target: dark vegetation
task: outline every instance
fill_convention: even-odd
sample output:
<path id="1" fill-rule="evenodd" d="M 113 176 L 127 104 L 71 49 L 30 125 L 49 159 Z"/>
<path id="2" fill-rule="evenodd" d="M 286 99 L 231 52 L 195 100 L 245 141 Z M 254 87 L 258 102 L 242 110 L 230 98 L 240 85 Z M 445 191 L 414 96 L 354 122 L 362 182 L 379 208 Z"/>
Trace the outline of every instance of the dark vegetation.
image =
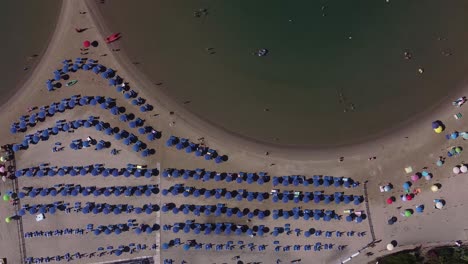
<path id="1" fill-rule="evenodd" d="M 421 252 L 420 248 L 413 250 L 404 251 L 400 252 L 378 259 L 379 264 L 468 264 L 468 247 L 440 247 L 431 249 L 423 255 Z"/>

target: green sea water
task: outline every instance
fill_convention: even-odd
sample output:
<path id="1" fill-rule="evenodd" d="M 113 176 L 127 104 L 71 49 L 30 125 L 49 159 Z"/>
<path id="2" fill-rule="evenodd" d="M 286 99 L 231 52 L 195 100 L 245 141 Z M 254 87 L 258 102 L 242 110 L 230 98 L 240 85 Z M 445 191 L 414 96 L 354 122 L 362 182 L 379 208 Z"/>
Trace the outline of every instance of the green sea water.
<path id="1" fill-rule="evenodd" d="M 161 82 L 164 89 L 179 102 L 193 113 L 232 132 L 260 141 L 279 144 L 328 147 L 358 142 L 388 130 L 395 129 L 409 118 L 433 106 L 464 83 L 468 67 L 468 30 L 467 1 L 409 1 L 397 0 L 311 1 L 247 0 L 134 1 L 112 0 L 99 5 L 110 29 L 124 34 L 119 46 L 156 83 Z M 260 48 L 268 48 L 269 53 L 262 58 L 252 54 Z M 410 52 L 411 59 L 404 59 L 404 51 Z"/>
<path id="2" fill-rule="evenodd" d="M 59 14 L 61 4 L 59 0 L 48 0 L 42 1 L 28 0 L 16 1 L 11 0 L 7 1 L 3 1 L 0 11 L 0 33 L 2 37 L 2 45 L 0 51 L 0 78 L 2 82 L 0 89 L 2 95 L 0 98 L 0 103 L 6 102 L 30 75 L 32 71 L 31 66 L 35 64 L 41 57 L 45 51 L 48 45 L 48 41 L 52 34 Z M 32 59 L 27 58 L 33 55 L 38 55 Z M 26 66 L 27 70 L 23 70 Z"/>

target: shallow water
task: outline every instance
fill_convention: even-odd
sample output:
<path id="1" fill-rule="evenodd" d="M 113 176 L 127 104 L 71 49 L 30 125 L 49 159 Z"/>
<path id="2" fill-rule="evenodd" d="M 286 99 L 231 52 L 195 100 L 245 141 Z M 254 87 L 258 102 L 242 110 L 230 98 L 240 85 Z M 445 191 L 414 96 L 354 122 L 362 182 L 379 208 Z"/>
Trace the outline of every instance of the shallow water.
<path id="1" fill-rule="evenodd" d="M 0 104 L 6 102 L 15 92 L 19 87 L 24 79 L 32 72 L 31 69 L 24 71 L 23 67 L 29 67 L 39 60 L 48 45 L 48 41 L 52 34 L 57 20 L 60 9 L 60 0 L 37 1 L 33 0 L 24 0 L 22 1 L 3 1 L 0 11 L 0 33 L 2 36 L 2 47 L 0 50 L 0 78 L 2 81 L 0 88 L 1 95 L 0 100 Z M 39 55 L 33 59 L 28 59 L 32 54 Z"/>
<path id="2" fill-rule="evenodd" d="M 124 50 L 155 83 L 162 82 L 162 87 L 179 102 L 190 101 L 185 107 L 194 113 L 230 131 L 265 142 L 293 145 L 332 146 L 355 143 L 394 127 L 438 102 L 444 96 L 461 85 L 468 65 L 467 33 L 464 27 L 468 22 L 464 9 L 468 11 L 468 2 L 464 1 L 426 1 L 422 4 L 414 1 L 391 0 L 389 4 L 384 1 L 359 0 L 355 1 L 204 1 L 138 1 L 138 5 L 131 1 L 113 0 L 99 6 L 110 29 L 125 34 L 121 41 Z M 251 55 L 260 48 L 267 48 L 270 52 L 264 57 Z M 206 7 L 206 13 L 196 18 L 193 12 Z M 403 53 L 406 49 L 412 53 L 412 59 L 405 61 Z M 425 69 L 423 75 L 418 72 L 419 68 Z"/>

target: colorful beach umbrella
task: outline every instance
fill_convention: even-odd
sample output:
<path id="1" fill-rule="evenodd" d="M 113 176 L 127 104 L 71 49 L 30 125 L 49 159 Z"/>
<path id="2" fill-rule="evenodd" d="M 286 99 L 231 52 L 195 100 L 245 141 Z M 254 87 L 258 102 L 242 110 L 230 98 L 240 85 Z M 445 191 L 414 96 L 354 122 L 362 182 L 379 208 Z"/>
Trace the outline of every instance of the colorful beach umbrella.
<path id="1" fill-rule="evenodd" d="M 390 243 L 391 244 L 388 244 L 386 248 L 387 248 L 388 251 L 390 251 L 394 250 L 394 245 Z"/>
<path id="2" fill-rule="evenodd" d="M 466 165 L 462 165 L 460 168 L 460 172 L 465 173 L 467 173 L 468 171 L 468 167 Z"/>
<path id="3" fill-rule="evenodd" d="M 387 204 L 392 204 L 393 203 L 395 198 L 394 197 L 390 197 L 386 200 Z"/>
<path id="4" fill-rule="evenodd" d="M 406 217 L 410 217 L 412 214 L 413 213 L 409 210 L 405 210 L 404 212 L 404 216 Z"/>
<path id="5" fill-rule="evenodd" d="M 90 41 L 86 40 L 83 42 L 83 46 L 86 48 L 90 47 L 90 43 L 91 45 Z"/>

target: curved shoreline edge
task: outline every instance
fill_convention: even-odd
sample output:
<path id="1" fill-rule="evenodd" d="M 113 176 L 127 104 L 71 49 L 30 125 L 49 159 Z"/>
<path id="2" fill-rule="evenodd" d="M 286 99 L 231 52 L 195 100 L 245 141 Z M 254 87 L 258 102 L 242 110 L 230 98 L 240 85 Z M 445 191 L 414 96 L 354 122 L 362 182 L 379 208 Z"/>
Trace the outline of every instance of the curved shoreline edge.
<path id="1" fill-rule="evenodd" d="M 329 147 L 300 146 L 282 145 L 263 142 L 236 133 L 225 129 L 213 123 L 198 116 L 184 108 L 181 104 L 177 102 L 160 88 L 153 84 L 151 80 L 142 71 L 132 64 L 128 56 L 123 50 L 118 53 L 109 54 L 116 59 L 121 69 L 128 71 L 131 75 L 141 86 L 150 97 L 157 100 L 158 104 L 164 106 L 164 108 L 174 112 L 178 119 L 184 121 L 201 135 L 211 137 L 223 144 L 228 144 L 233 147 L 258 154 L 262 154 L 266 151 L 271 152 L 273 157 L 282 158 L 303 160 L 307 156 L 327 157 L 326 159 L 335 159 L 339 156 L 347 156 L 357 152 L 367 152 L 370 145 L 380 145 L 399 138 L 400 139 L 410 135 L 422 127 L 429 127 L 435 116 L 443 116 L 453 109 L 450 102 L 460 96 L 456 95 L 466 90 L 464 85 L 457 89 L 452 89 L 449 95 L 434 103 L 432 107 L 423 111 L 401 123 L 389 128 L 382 132 L 377 134 L 367 136 L 358 142 L 345 145 Z M 102 14 L 94 1 L 87 0 L 86 3 L 92 15 L 92 19 L 103 36 L 112 33 Z"/>

